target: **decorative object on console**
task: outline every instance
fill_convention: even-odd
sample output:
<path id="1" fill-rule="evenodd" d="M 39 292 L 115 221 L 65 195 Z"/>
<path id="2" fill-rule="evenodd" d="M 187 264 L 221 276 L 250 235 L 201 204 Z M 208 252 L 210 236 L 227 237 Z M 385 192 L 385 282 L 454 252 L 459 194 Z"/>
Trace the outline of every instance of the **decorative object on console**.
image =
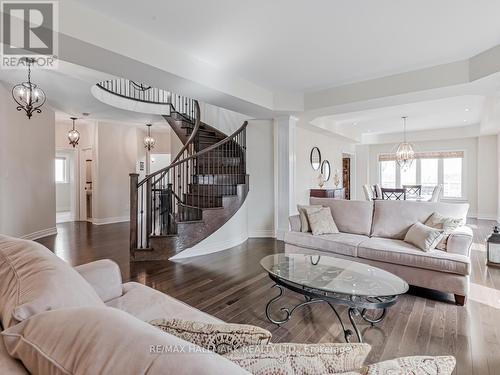
<path id="1" fill-rule="evenodd" d="M 46 96 L 43 90 L 35 84 L 31 82 L 31 65 L 35 63 L 35 59 L 31 58 L 22 58 L 20 61 L 26 62 L 28 69 L 28 81 L 15 85 L 12 90 L 12 97 L 18 105 L 17 108 L 18 111 L 24 110 L 28 118 L 31 119 L 33 112 L 40 113 L 42 112 L 40 108 L 42 107 L 46 100 Z"/>
<path id="2" fill-rule="evenodd" d="M 500 267 L 500 238 L 499 227 L 495 226 L 492 234 L 488 237 L 487 242 L 487 266 L 493 266 Z"/>
<path id="3" fill-rule="evenodd" d="M 328 160 L 324 160 L 321 165 L 321 173 L 326 181 L 329 181 L 331 176 L 331 168 L 330 164 Z"/>
<path id="4" fill-rule="evenodd" d="M 310 162 L 313 169 L 314 170 L 319 170 L 321 166 L 321 161 L 322 161 L 321 157 L 321 153 L 318 147 L 313 147 L 310 153 Z"/>
<path id="5" fill-rule="evenodd" d="M 445 233 L 441 230 L 430 227 L 419 222 L 417 222 L 411 226 L 405 236 L 404 241 L 413 245 L 426 252 L 435 249 L 437 245 L 442 239 Z"/>
<path id="6" fill-rule="evenodd" d="M 320 209 L 306 209 L 306 213 L 313 236 L 314 235 L 330 234 L 339 233 L 337 226 L 334 221 L 332 216 L 331 211 L 328 207 L 323 207 Z"/>
<path id="7" fill-rule="evenodd" d="M 339 170 L 337 169 L 335 169 L 334 180 L 334 184 L 337 189 L 340 185 L 340 181 Z"/>
<path id="8" fill-rule="evenodd" d="M 152 124 L 146 124 L 147 128 L 147 135 L 144 139 L 144 145 L 147 150 L 150 151 L 153 149 L 156 143 L 156 139 L 151 136 L 151 128 Z"/>
<path id="9" fill-rule="evenodd" d="M 148 322 L 152 325 L 170 334 L 209 350 L 218 354 L 225 354 L 243 347 L 254 345 L 264 345 L 269 344 L 272 337 L 271 332 L 256 326 L 251 325 L 224 323 L 216 324 L 178 319 L 158 319 Z"/>
<path id="10" fill-rule="evenodd" d="M 321 190 L 325 184 L 326 181 L 324 176 L 323 173 L 320 173 L 318 176 L 318 185 Z"/>
<path id="11" fill-rule="evenodd" d="M 285 375 L 293 375 L 297 374 L 308 375 L 313 375 L 332 374 L 341 372 L 350 371 L 360 368 L 364 362 L 371 349 L 370 345 L 357 343 L 349 344 L 341 344 L 337 343 L 333 344 L 324 343 L 320 344 L 306 344 L 285 343 L 281 344 L 271 344 L 259 347 L 253 346 L 234 351 L 223 356 L 255 375 L 272 375 L 276 374 Z"/>
<path id="12" fill-rule="evenodd" d="M 431 216 L 424 224 L 430 227 L 438 229 L 443 231 L 443 237 L 436 247 L 437 249 L 446 251 L 447 241 L 449 236 L 453 231 L 462 226 L 466 224 L 463 219 L 459 218 L 446 217 L 436 212 L 434 212 Z"/>
<path id="13" fill-rule="evenodd" d="M 406 135 L 406 123 L 407 117 L 403 115 L 403 142 L 398 145 L 396 153 L 396 161 L 400 168 L 404 171 L 408 170 L 411 166 L 415 158 L 415 154 L 413 146 L 407 142 Z"/>
<path id="14" fill-rule="evenodd" d="M 78 118 L 74 117 L 69 118 L 72 120 L 72 131 L 71 129 L 68 133 L 68 137 L 69 143 L 74 149 L 78 143 L 80 138 L 80 134 L 75 128 L 75 121 Z"/>

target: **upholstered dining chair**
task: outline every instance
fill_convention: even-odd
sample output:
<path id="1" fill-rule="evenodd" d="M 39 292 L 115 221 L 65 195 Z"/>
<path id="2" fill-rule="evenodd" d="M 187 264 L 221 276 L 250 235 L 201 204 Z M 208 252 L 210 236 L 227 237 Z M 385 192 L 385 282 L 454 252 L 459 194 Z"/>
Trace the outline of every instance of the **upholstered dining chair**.
<path id="1" fill-rule="evenodd" d="M 434 187 L 432 195 L 430 199 L 429 198 L 429 202 L 439 202 L 442 196 L 443 189 L 443 185 L 442 184 L 438 184 L 438 185 Z"/>
<path id="2" fill-rule="evenodd" d="M 387 200 L 406 200 L 406 190 L 402 188 L 381 188 L 382 192 L 382 199 Z"/>
<path id="3" fill-rule="evenodd" d="M 372 189 L 370 185 L 366 184 L 363 185 L 363 190 L 365 197 L 366 200 L 369 201 L 373 200 L 374 198 L 373 190 Z"/>

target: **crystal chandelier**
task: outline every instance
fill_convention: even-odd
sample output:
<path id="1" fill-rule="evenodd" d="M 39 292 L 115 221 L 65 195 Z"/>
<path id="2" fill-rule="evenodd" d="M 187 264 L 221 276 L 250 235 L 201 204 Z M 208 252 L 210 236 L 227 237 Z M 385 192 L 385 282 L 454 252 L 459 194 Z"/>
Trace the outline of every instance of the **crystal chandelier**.
<path id="1" fill-rule="evenodd" d="M 406 124 L 407 116 L 402 117 L 403 121 L 403 142 L 399 144 L 396 153 L 396 161 L 400 168 L 404 171 L 408 170 L 411 166 L 415 158 L 415 154 L 413 146 L 407 142 L 406 137 Z"/>
<path id="2" fill-rule="evenodd" d="M 69 144 L 73 146 L 74 149 L 78 143 L 80 138 L 80 134 L 75 128 L 75 121 L 78 118 L 74 117 L 69 118 L 72 120 L 73 124 L 72 131 L 71 129 L 68 133 L 68 136 Z"/>
<path id="3" fill-rule="evenodd" d="M 31 119 L 33 112 L 41 113 L 41 108 L 45 102 L 46 98 L 44 91 L 35 84 L 31 82 L 31 66 L 36 60 L 32 58 L 24 58 L 23 61 L 25 61 L 28 67 L 28 81 L 15 85 L 12 90 L 12 97 L 18 105 L 17 108 L 18 111 L 24 110 L 28 118 Z"/>
<path id="4" fill-rule="evenodd" d="M 145 148 L 149 151 L 154 148 L 156 141 L 151 135 L 151 128 L 152 124 L 146 124 L 148 131 L 147 130 L 147 135 L 144 139 L 144 144 Z"/>

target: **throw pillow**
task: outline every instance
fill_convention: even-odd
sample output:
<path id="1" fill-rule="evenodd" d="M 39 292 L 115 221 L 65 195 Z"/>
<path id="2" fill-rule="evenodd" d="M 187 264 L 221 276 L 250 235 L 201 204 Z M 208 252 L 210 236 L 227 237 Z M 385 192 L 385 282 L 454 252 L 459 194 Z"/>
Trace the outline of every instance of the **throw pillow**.
<path id="1" fill-rule="evenodd" d="M 45 311 L 68 307 L 105 306 L 103 302 L 92 287 L 78 272 L 48 249 L 40 244 L 35 242 L 0 235 L 0 309 L 3 327 L 7 328 L 34 315 Z"/>
<path id="2" fill-rule="evenodd" d="M 443 237 L 443 231 L 427 226 L 419 222 L 417 222 L 409 229 L 404 239 L 404 241 L 413 245 L 417 247 L 426 252 L 435 249 L 436 246 Z"/>
<path id="3" fill-rule="evenodd" d="M 228 324 L 230 323 L 215 324 L 176 319 L 167 320 L 163 319 L 159 319 L 148 322 L 152 325 L 168 333 L 176 336 L 182 339 L 219 354 L 223 354 L 245 346 L 254 345 L 264 345 L 270 342 L 272 335 L 269 331 L 256 326 L 241 324 Z"/>
<path id="4" fill-rule="evenodd" d="M 447 242 L 450 234 L 456 229 L 461 226 L 465 224 L 463 218 L 458 218 L 446 217 L 436 212 L 434 212 L 424 224 L 433 228 L 443 230 L 444 234 L 442 239 L 435 248 L 446 251 L 447 247 Z"/>
<path id="5" fill-rule="evenodd" d="M 316 209 L 306 209 L 307 216 L 312 233 L 314 235 L 340 233 L 333 219 L 330 208 L 324 207 L 318 210 Z"/>
<path id="6" fill-rule="evenodd" d="M 1 333 L 7 350 L 12 357 L 20 359 L 30 374 L 56 375 L 115 374 L 142 374 L 187 375 L 197 374 L 216 375 L 224 374 L 241 375 L 249 375 L 249 373 L 232 362 L 214 353 L 162 331 L 119 309 L 108 307 L 84 307 L 54 310 L 38 314 L 6 330 Z"/>
<path id="7" fill-rule="evenodd" d="M 224 357 L 237 364 L 254 375 L 272 375 L 276 374 L 283 375 L 308 375 L 331 374 L 341 372 L 354 370 L 361 367 L 370 351 L 370 345 L 361 343 L 345 344 L 271 344 L 264 346 L 251 346 L 242 348 L 224 355 Z"/>
<path id="8" fill-rule="evenodd" d="M 346 372 L 336 375 L 369 375 L 392 374 L 430 375 L 451 375 L 455 367 L 456 361 L 454 357 L 450 356 L 431 357 L 425 356 L 416 356 L 412 357 L 407 357 L 399 358 L 378 363 L 364 367 L 355 371 Z"/>
<path id="9" fill-rule="evenodd" d="M 303 205 L 297 205 L 297 207 L 301 224 L 301 232 L 306 233 L 311 231 L 308 219 L 306 209 L 312 210 L 318 210 L 322 208 L 322 206 L 320 205 L 309 205 L 311 206 Z"/>

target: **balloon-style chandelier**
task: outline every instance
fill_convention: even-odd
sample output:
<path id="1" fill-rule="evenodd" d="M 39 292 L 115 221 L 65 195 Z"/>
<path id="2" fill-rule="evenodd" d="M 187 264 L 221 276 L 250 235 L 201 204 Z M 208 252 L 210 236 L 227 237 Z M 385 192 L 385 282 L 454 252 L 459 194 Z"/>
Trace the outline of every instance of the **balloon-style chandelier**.
<path id="1" fill-rule="evenodd" d="M 41 113 L 41 108 L 46 100 L 46 96 L 43 90 L 35 84 L 31 82 L 31 65 L 35 63 L 35 59 L 31 58 L 23 58 L 22 60 L 27 64 L 28 70 L 28 81 L 15 85 L 12 90 L 12 97 L 18 105 L 17 108 L 18 111 L 24 110 L 28 118 L 31 119 L 33 113 Z"/>
<path id="2" fill-rule="evenodd" d="M 404 171 L 408 170 L 411 166 L 415 158 L 414 148 L 411 144 L 407 142 L 406 135 L 406 126 L 407 116 L 402 117 L 403 121 L 403 142 L 399 144 L 396 153 L 396 161 L 400 168 Z"/>
<path id="3" fill-rule="evenodd" d="M 72 120 L 72 131 L 71 129 L 68 133 L 68 136 L 69 144 L 73 146 L 74 149 L 78 143 L 80 138 L 80 134 L 75 128 L 75 121 L 78 118 L 74 117 L 69 118 Z"/>
<path id="4" fill-rule="evenodd" d="M 150 151 L 153 149 L 156 143 L 156 139 L 151 136 L 151 128 L 152 124 L 146 124 L 147 128 L 147 135 L 144 139 L 144 145 L 147 150 Z"/>

